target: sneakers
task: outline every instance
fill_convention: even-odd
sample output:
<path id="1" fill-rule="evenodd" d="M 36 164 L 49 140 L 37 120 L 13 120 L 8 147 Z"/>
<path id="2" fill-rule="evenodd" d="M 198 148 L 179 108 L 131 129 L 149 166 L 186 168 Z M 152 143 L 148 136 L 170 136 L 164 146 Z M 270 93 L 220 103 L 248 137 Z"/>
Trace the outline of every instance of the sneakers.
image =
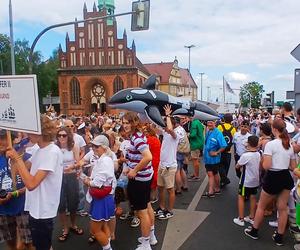
<path id="1" fill-rule="evenodd" d="M 294 247 L 295 250 L 300 250 L 300 244 L 295 244 Z"/>
<path id="2" fill-rule="evenodd" d="M 245 235 L 246 235 L 251 238 L 255 240 L 256 240 L 258 239 L 258 235 L 257 230 L 253 229 L 255 228 L 250 227 L 244 230 Z"/>
<path id="3" fill-rule="evenodd" d="M 188 181 L 200 181 L 200 177 L 199 176 L 195 176 L 193 175 L 189 177 L 188 176 Z"/>
<path id="4" fill-rule="evenodd" d="M 294 226 L 290 225 L 289 228 L 290 232 L 293 234 L 299 234 L 300 232 L 300 230 L 298 226 Z"/>
<path id="5" fill-rule="evenodd" d="M 164 210 L 159 207 L 155 210 L 154 209 L 154 214 L 157 218 L 158 217 L 164 213 Z"/>
<path id="6" fill-rule="evenodd" d="M 134 227 L 138 227 L 140 225 L 140 221 L 139 218 L 138 218 L 134 216 L 131 222 L 130 226 L 136 228 Z"/>
<path id="7" fill-rule="evenodd" d="M 273 241 L 275 242 L 277 246 L 282 246 L 283 244 L 283 238 L 282 240 L 283 236 L 276 231 L 275 231 L 273 235 L 272 236 Z"/>
<path id="8" fill-rule="evenodd" d="M 150 241 L 149 242 L 151 246 L 153 246 L 157 244 L 158 242 L 155 236 L 154 237 L 150 237 Z M 139 237 L 138 240 L 139 243 L 142 243 L 142 237 Z"/>
<path id="9" fill-rule="evenodd" d="M 141 245 L 137 245 L 139 246 L 134 250 L 152 250 L 151 246 L 149 245 L 140 244 Z"/>
<path id="10" fill-rule="evenodd" d="M 234 218 L 233 221 L 234 223 L 240 226 L 245 226 L 245 224 L 244 219 L 242 219 L 238 217 L 239 218 Z"/>
<path id="11" fill-rule="evenodd" d="M 132 216 L 130 213 L 130 212 L 126 212 L 128 213 L 124 213 L 119 217 L 121 220 L 125 220 L 133 217 Z"/>
<path id="12" fill-rule="evenodd" d="M 76 214 L 81 216 L 82 217 L 88 216 L 88 212 L 87 212 L 84 210 L 80 210 L 76 212 Z"/>
<path id="13" fill-rule="evenodd" d="M 244 219 L 244 221 L 253 225 L 254 223 L 254 219 L 253 219 L 248 216 L 247 215 Z"/>
<path id="14" fill-rule="evenodd" d="M 173 217 L 174 216 L 173 212 L 171 212 L 167 210 L 163 212 L 164 213 L 160 215 L 159 214 L 158 219 L 163 220 L 165 220 Z"/>
<path id="15" fill-rule="evenodd" d="M 205 192 L 202 196 L 202 197 L 207 198 L 214 198 L 215 196 L 215 194 L 214 193 L 210 194 L 209 192 Z"/>
<path id="16" fill-rule="evenodd" d="M 278 225 L 278 221 L 277 220 L 275 221 L 269 221 L 269 225 L 272 227 L 276 227 L 277 229 Z"/>

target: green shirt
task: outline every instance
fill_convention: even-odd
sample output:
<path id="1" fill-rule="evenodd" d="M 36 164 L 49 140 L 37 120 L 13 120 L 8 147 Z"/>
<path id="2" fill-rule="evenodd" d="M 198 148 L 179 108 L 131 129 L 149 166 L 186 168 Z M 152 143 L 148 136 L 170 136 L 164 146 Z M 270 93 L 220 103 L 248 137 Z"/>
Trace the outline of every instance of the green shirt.
<path id="1" fill-rule="evenodd" d="M 203 149 L 204 139 L 204 125 L 198 120 L 193 120 L 191 123 L 190 129 L 190 133 L 189 138 L 191 150 L 192 151 L 199 149 Z"/>

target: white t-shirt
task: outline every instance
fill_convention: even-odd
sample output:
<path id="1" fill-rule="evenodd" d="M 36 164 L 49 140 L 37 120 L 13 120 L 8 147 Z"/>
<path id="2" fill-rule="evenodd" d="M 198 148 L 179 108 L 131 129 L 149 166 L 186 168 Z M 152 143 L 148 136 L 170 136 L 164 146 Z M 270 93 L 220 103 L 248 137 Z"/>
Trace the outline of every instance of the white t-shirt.
<path id="1" fill-rule="evenodd" d="M 234 134 L 233 139 L 233 144 L 235 144 L 235 147 L 237 155 L 241 156 L 245 151 L 246 153 L 246 147 L 249 135 L 250 136 L 252 135 L 248 132 L 244 135 L 243 136 L 239 130 L 238 132 Z"/>
<path id="2" fill-rule="evenodd" d="M 162 167 L 177 167 L 177 161 L 176 157 L 178 145 L 180 140 L 184 137 L 185 133 L 185 131 L 183 127 L 179 126 L 174 129 L 174 131 L 176 135 L 176 139 L 175 139 L 168 133 L 164 131 L 162 132 L 163 136 L 163 139 L 161 147 L 160 162 L 159 166 Z"/>
<path id="3" fill-rule="evenodd" d="M 74 132 L 73 137 L 75 145 L 79 147 L 81 149 L 82 147 L 86 146 L 86 143 L 83 137 L 75 133 Z"/>
<path id="4" fill-rule="evenodd" d="M 246 152 L 244 153 L 243 153 L 238 162 L 238 164 L 242 166 L 243 165 L 245 166 L 245 170 L 244 171 L 245 177 L 243 186 L 246 187 L 252 188 L 260 186 L 259 185 L 259 177 L 260 157 L 260 153 L 258 152 Z"/>
<path id="5" fill-rule="evenodd" d="M 272 157 L 272 166 L 270 170 L 276 171 L 288 169 L 290 165 L 290 161 L 291 159 L 295 159 L 295 155 L 292 146 L 287 150 L 283 147 L 282 142 L 280 139 L 276 139 L 269 142 L 265 145 L 264 154 L 265 155 L 273 156 Z"/>
<path id="6" fill-rule="evenodd" d="M 63 156 L 61 151 L 57 145 L 52 143 L 47 146 L 43 148 L 39 148 L 31 158 L 32 165 L 29 173 L 33 176 L 37 173 L 38 170 L 43 170 L 48 171 L 48 174 L 34 190 L 30 191 L 26 189 L 25 211 L 29 211 L 29 213 L 33 218 L 38 219 L 45 219 L 52 218 L 56 217 L 59 203 L 60 199 L 61 188 L 63 172 Z"/>

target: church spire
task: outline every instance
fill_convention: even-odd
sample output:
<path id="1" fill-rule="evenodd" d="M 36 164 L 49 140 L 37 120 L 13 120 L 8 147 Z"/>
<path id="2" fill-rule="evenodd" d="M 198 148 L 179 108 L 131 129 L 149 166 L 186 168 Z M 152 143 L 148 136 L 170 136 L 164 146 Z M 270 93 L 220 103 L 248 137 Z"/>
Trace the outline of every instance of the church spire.
<path id="1" fill-rule="evenodd" d="M 87 12 L 87 6 L 85 1 L 84 3 L 83 12 Z"/>
<path id="2" fill-rule="evenodd" d="M 133 46 L 131 46 L 133 51 L 136 52 L 136 48 L 135 41 L 133 39 L 132 45 Z"/>
<path id="3" fill-rule="evenodd" d="M 126 28 L 125 30 L 124 28 L 123 37 L 123 38 L 127 36 Z"/>
<path id="4" fill-rule="evenodd" d="M 95 1 L 93 7 L 93 12 L 97 12 L 97 9 Z"/>

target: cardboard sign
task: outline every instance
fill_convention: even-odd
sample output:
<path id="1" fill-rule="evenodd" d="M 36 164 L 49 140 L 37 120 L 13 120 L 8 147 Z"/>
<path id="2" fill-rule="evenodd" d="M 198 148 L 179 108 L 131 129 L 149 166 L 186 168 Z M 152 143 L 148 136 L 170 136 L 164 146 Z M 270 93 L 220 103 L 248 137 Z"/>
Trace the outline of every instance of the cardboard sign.
<path id="1" fill-rule="evenodd" d="M 21 75 L 15 76 L 0 76 L 0 128 L 3 129 L 22 132 L 37 134 L 41 134 L 40 113 L 39 106 L 38 91 L 37 84 L 36 75 Z"/>

